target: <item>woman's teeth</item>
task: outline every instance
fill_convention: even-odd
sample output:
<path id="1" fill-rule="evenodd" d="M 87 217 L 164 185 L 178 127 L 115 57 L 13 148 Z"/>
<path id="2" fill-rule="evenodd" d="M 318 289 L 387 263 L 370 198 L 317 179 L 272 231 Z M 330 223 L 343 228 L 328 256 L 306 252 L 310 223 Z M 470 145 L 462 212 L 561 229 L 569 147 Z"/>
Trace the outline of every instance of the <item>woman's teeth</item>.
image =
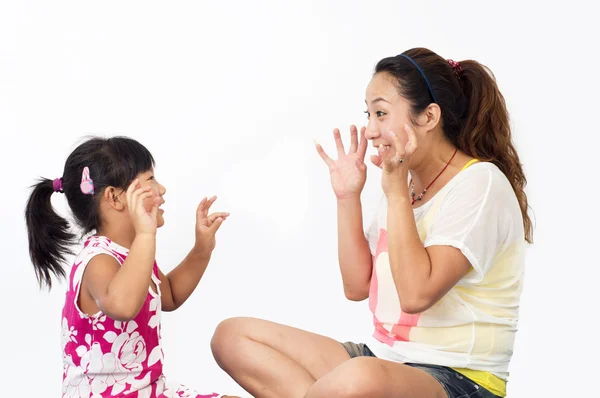
<path id="1" fill-rule="evenodd" d="M 391 146 L 387 145 L 380 144 L 378 148 L 378 149 L 379 152 L 383 152 L 389 150 Z"/>

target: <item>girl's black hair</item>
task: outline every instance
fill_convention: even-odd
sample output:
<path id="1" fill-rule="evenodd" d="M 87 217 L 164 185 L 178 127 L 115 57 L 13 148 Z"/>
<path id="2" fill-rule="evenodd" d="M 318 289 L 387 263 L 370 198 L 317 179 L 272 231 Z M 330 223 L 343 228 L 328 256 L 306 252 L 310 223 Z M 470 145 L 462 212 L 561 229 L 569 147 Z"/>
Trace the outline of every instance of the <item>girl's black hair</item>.
<path id="1" fill-rule="evenodd" d="M 144 145 L 129 137 L 118 137 L 106 138 L 92 137 L 81 144 L 69 155 L 65 163 L 61 184 L 55 184 L 53 180 L 42 178 L 34 185 L 26 206 L 25 213 L 29 245 L 29 252 L 40 286 L 47 285 L 50 289 L 52 285 L 51 274 L 60 279 L 66 276 L 64 265 L 67 255 L 72 254 L 70 247 L 76 240 L 76 236 L 70 230 L 69 222 L 57 214 L 51 205 L 51 196 L 57 189 L 65 194 L 69 207 L 77 225 L 81 228 L 84 235 L 98 230 L 102 222 L 99 207 L 104 190 L 110 186 L 126 190 L 137 175 L 154 168 L 154 158 Z M 81 189 L 82 174 L 85 167 L 89 168 L 90 177 L 94 186 L 94 195 L 84 194 Z"/>

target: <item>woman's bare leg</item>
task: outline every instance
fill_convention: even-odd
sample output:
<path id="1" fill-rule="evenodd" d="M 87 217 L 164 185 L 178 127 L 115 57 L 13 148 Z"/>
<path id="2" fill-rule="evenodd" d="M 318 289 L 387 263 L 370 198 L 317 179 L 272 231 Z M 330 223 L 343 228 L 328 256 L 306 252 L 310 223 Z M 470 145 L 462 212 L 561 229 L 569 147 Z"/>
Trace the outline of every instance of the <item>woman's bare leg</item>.
<path id="1" fill-rule="evenodd" d="M 350 358 L 343 346 L 333 339 L 291 327 L 255 318 L 232 318 L 222 322 L 217 328 L 211 342 L 211 348 L 216 361 L 237 383 L 256 398 L 278 397 L 293 398 L 302 398 L 317 380 Z"/>
<path id="2" fill-rule="evenodd" d="M 421 370 L 405 365 L 371 357 L 357 357 L 345 362 L 318 380 L 308 391 L 304 398 L 360 398 L 364 397 L 375 398 L 447 398 L 447 394 L 441 384 L 429 374 Z"/>

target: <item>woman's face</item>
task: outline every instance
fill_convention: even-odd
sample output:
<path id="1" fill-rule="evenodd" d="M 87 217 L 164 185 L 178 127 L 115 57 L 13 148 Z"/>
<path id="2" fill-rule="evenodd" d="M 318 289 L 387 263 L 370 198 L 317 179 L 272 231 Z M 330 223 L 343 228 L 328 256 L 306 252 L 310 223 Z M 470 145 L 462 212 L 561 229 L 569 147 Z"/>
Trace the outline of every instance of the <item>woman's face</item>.
<path id="1" fill-rule="evenodd" d="M 393 148 L 393 141 L 390 133 L 393 132 L 399 137 L 403 145 L 406 145 L 407 137 L 404 127 L 405 124 L 411 124 L 410 113 L 410 105 L 408 101 L 399 95 L 397 87 L 392 77 L 385 73 L 378 73 L 373 76 L 366 90 L 366 99 L 368 122 L 365 135 L 368 140 L 372 141 L 372 145 L 376 148 L 387 149 Z"/>

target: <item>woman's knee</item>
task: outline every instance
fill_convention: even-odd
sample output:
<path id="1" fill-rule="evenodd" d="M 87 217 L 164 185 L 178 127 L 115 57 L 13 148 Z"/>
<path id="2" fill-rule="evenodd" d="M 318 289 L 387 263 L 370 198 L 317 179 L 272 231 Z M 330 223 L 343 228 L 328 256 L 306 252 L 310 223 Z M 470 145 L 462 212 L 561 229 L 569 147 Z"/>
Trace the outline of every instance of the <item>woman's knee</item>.
<path id="1" fill-rule="evenodd" d="M 246 339 L 246 326 L 250 319 L 237 317 L 235 318 L 230 318 L 223 321 L 218 325 L 213 334 L 210 345 L 214 358 L 221 368 L 225 369 L 229 367 L 231 361 L 240 355 L 239 351 L 244 339 Z"/>
<path id="2" fill-rule="evenodd" d="M 355 357 L 343 363 L 331 372 L 320 379 L 314 384 L 308 392 L 305 398 L 323 398 L 327 397 L 354 398 L 373 396 L 372 395 L 381 375 L 376 360 L 368 357 Z"/>

